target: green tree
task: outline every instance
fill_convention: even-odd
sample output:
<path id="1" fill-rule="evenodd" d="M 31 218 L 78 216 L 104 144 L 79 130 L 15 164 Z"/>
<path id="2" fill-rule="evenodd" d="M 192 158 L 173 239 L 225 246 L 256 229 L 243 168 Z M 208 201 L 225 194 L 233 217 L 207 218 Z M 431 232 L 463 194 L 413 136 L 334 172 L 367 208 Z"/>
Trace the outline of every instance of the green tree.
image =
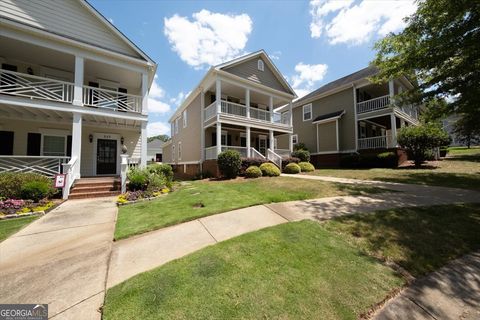
<path id="1" fill-rule="evenodd" d="M 407 25 L 403 31 L 397 34 L 391 34 L 376 43 L 377 55 L 373 63 L 380 68 L 379 74 L 374 77 L 375 81 L 382 82 L 399 76 L 404 75 L 418 82 L 419 94 L 404 94 L 410 102 L 439 107 L 431 102 L 437 99 L 447 99 L 450 113 L 455 113 L 473 114 L 478 112 L 480 103 L 480 0 L 419 0 L 417 11 L 411 16 L 406 19 Z M 480 121 L 475 125 L 480 128 Z"/>
<path id="2" fill-rule="evenodd" d="M 410 126 L 401 128 L 398 133 L 397 138 L 398 144 L 403 147 L 406 148 L 413 158 L 416 168 L 420 167 L 422 163 L 426 160 L 427 153 L 435 148 L 449 145 L 450 141 L 449 135 L 436 123 L 427 123 L 416 126 Z"/>
<path id="3" fill-rule="evenodd" d="M 479 118 L 477 117 L 472 117 L 467 115 L 463 115 L 455 124 L 454 128 L 454 132 L 458 140 L 469 148 L 474 144 L 480 143 L 480 130 L 477 123 Z"/>
<path id="4" fill-rule="evenodd" d="M 158 135 L 156 136 L 148 137 L 147 140 L 149 142 L 156 140 L 160 140 L 164 142 L 168 141 L 171 138 L 167 135 Z"/>

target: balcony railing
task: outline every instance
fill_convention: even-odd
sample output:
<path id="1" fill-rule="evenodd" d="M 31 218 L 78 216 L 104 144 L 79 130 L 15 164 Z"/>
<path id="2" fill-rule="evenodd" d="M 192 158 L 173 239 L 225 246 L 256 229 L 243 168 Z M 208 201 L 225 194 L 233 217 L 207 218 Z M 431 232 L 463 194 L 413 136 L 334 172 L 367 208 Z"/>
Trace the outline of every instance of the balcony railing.
<path id="1" fill-rule="evenodd" d="M 15 155 L 11 156 L 2 155 L 0 158 L 0 172 L 32 172 L 41 174 L 52 178 L 56 174 L 61 173 L 62 169 L 62 164 L 67 163 L 70 157 L 42 156 L 19 156 Z"/>
<path id="2" fill-rule="evenodd" d="M 361 102 L 357 103 L 357 113 L 363 113 L 377 110 L 381 109 L 386 108 L 390 105 L 390 97 L 389 95 L 385 95 L 380 97 Z"/>
<path id="3" fill-rule="evenodd" d="M 0 94 L 5 94 L 29 98 L 71 103 L 73 99 L 73 90 L 74 84 L 72 83 L 26 74 L 10 71 L 0 69 Z"/>
<path id="4" fill-rule="evenodd" d="M 234 146 L 222 146 L 221 149 L 222 152 L 228 150 L 234 150 L 240 153 L 240 156 L 244 158 L 248 157 L 248 148 L 244 147 Z M 217 159 L 217 148 L 216 146 L 213 146 L 205 148 L 205 159 L 208 160 L 213 159 Z M 254 148 L 250 146 L 250 157 L 255 158 L 260 158 L 265 159 L 265 156 L 263 155 Z"/>
<path id="5" fill-rule="evenodd" d="M 267 122 L 271 122 L 279 124 L 289 125 L 289 117 L 283 116 L 279 113 L 273 113 L 273 121 L 271 121 L 271 114 L 269 111 L 252 107 L 250 107 L 250 118 Z M 247 118 L 247 109 L 245 105 L 240 104 L 226 101 L 222 100 L 220 112 L 223 114 L 227 114 L 236 116 L 244 118 Z M 216 102 L 214 102 L 204 109 L 204 122 L 212 118 L 216 115 L 217 111 L 217 106 Z"/>
<path id="6" fill-rule="evenodd" d="M 358 148 L 361 149 L 377 149 L 388 148 L 389 146 L 389 140 L 390 140 L 388 136 L 377 136 L 379 137 L 374 137 L 364 138 L 358 139 Z"/>
<path id="7" fill-rule="evenodd" d="M 142 98 L 141 96 L 133 95 L 105 89 L 102 89 L 94 87 L 84 86 L 83 89 L 83 101 L 84 105 L 94 107 L 110 109 L 118 111 L 131 112 L 141 113 Z"/>

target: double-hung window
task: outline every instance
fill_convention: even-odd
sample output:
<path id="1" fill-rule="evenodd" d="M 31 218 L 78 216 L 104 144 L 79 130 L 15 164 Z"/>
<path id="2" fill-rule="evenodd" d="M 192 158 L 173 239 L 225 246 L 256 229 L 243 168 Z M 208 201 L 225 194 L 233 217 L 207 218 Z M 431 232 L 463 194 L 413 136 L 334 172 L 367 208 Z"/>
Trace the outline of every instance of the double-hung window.
<path id="1" fill-rule="evenodd" d="M 66 136 L 48 135 L 43 135 L 42 154 L 45 156 L 66 156 Z"/>
<path id="2" fill-rule="evenodd" d="M 178 160 L 181 160 L 182 156 L 182 143 L 180 142 L 178 142 Z"/>
<path id="3" fill-rule="evenodd" d="M 179 130 L 179 118 L 176 118 L 175 121 L 175 134 L 178 134 Z"/>
<path id="4" fill-rule="evenodd" d="M 183 128 L 186 128 L 187 126 L 187 110 L 184 110 L 183 113 Z"/>
<path id="5" fill-rule="evenodd" d="M 308 104 L 303 106 L 303 121 L 307 121 L 312 119 L 312 104 Z"/>
<path id="6" fill-rule="evenodd" d="M 297 134 L 293 134 L 292 137 L 292 144 L 294 145 L 298 143 L 298 136 Z"/>

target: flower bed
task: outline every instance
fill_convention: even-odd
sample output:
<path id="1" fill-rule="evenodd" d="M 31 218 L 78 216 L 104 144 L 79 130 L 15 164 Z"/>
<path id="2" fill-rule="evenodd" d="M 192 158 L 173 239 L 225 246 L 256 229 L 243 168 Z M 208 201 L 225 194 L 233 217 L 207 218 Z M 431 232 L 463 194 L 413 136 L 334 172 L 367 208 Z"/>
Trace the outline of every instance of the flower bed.
<path id="1" fill-rule="evenodd" d="M 53 201 L 45 199 L 35 202 L 33 200 L 11 199 L 6 199 L 4 200 L 0 200 L 0 219 L 6 219 L 26 216 L 31 215 L 41 215 L 52 209 L 62 201 Z"/>
<path id="2" fill-rule="evenodd" d="M 170 189 L 165 187 L 158 191 L 150 192 L 152 191 L 141 191 L 143 190 L 135 191 L 130 191 L 120 195 L 117 199 L 117 205 L 123 205 L 130 204 L 142 201 L 151 200 L 159 197 L 163 195 L 167 194 L 171 191 Z"/>

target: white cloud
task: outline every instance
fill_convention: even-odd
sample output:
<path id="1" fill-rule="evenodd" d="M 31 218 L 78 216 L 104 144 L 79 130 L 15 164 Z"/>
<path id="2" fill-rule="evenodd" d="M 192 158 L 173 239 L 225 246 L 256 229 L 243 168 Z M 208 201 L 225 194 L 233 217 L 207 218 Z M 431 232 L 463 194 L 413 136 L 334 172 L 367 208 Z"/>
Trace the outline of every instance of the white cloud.
<path id="1" fill-rule="evenodd" d="M 170 134 L 170 127 L 168 123 L 157 121 L 159 122 L 149 122 L 147 125 L 147 136 L 149 137 L 158 135 L 163 134 Z"/>
<path id="2" fill-rule="evenodd" d="M 108 18 L 108 21 L 112 24 L 114 24 L 114 22 L 113 18 Z"/>
<path id="3" fill-rule="evenodd" d="M 312 91 L 315 84 L 323 79 L 327 73 L 328 67 L 326 64 L 304 64 L 302 61 L 295 66 L 295 73 L 291 78 L 293 88 L 299 97 L 301 97 Z"/>
<path id="4" fill-rule="evenodd" d="M 330 44 L 349 43 L 347 44 L 358 45 L 367 42 L 375 35 L 383 36 L 389 33 L 402 29 L 405 25 L 403 18 L 410 15 L 416 11 L 416 5 L 414 0 L 384 0 L 380 1 L 364 0 L 359 1 L 347 0 L 314 0 L 310 2 L 312 20 L 310 26 L 311 38 L 319 38 L 324 32 Z"/>
<path id="5" fill-rule="evenodd" d="M 271 54 L 269 54 L 270 59 L 273 60 L 279 60 L 282 53 L 281 51 L 275 51 Z"/>
<path id="6" fill-rule="evenodd" d="M 191 66 L 196 68 L 200 68 L 205 65 L 215 65 L 233 58 L 243 53 L 248 37 L 252 30 L 252 19 L 246 14 L 238 14 L 240 15 L 213 13 L 204 9 L 193 14 L 191 20 L 187 17 L 183 17 L 176 14 L 169 18 L 164 18 L 164 32 L 173 49 L 180 57 L 184 61 Z"/>
<path id="7" fill-rule="evenodd" d="M 148 109 L 150 113 L 166 113 L 170 111 L 170 105 L 161 100 L 165 98 L 165 92 L 163 88 L 161 88 L 157 81 L 158 81 L 158 77 L 156 74 L 150 88 L 148 99 Z"/>
<path id="8" fill-rule="evenodd" d="M 175 104 L 173 105 L 179 106 L 191 92 L 192 91 L 185 93 L 182 91 L 178 93 L 177 96 L 170 99 L 170 103 Z"/>

